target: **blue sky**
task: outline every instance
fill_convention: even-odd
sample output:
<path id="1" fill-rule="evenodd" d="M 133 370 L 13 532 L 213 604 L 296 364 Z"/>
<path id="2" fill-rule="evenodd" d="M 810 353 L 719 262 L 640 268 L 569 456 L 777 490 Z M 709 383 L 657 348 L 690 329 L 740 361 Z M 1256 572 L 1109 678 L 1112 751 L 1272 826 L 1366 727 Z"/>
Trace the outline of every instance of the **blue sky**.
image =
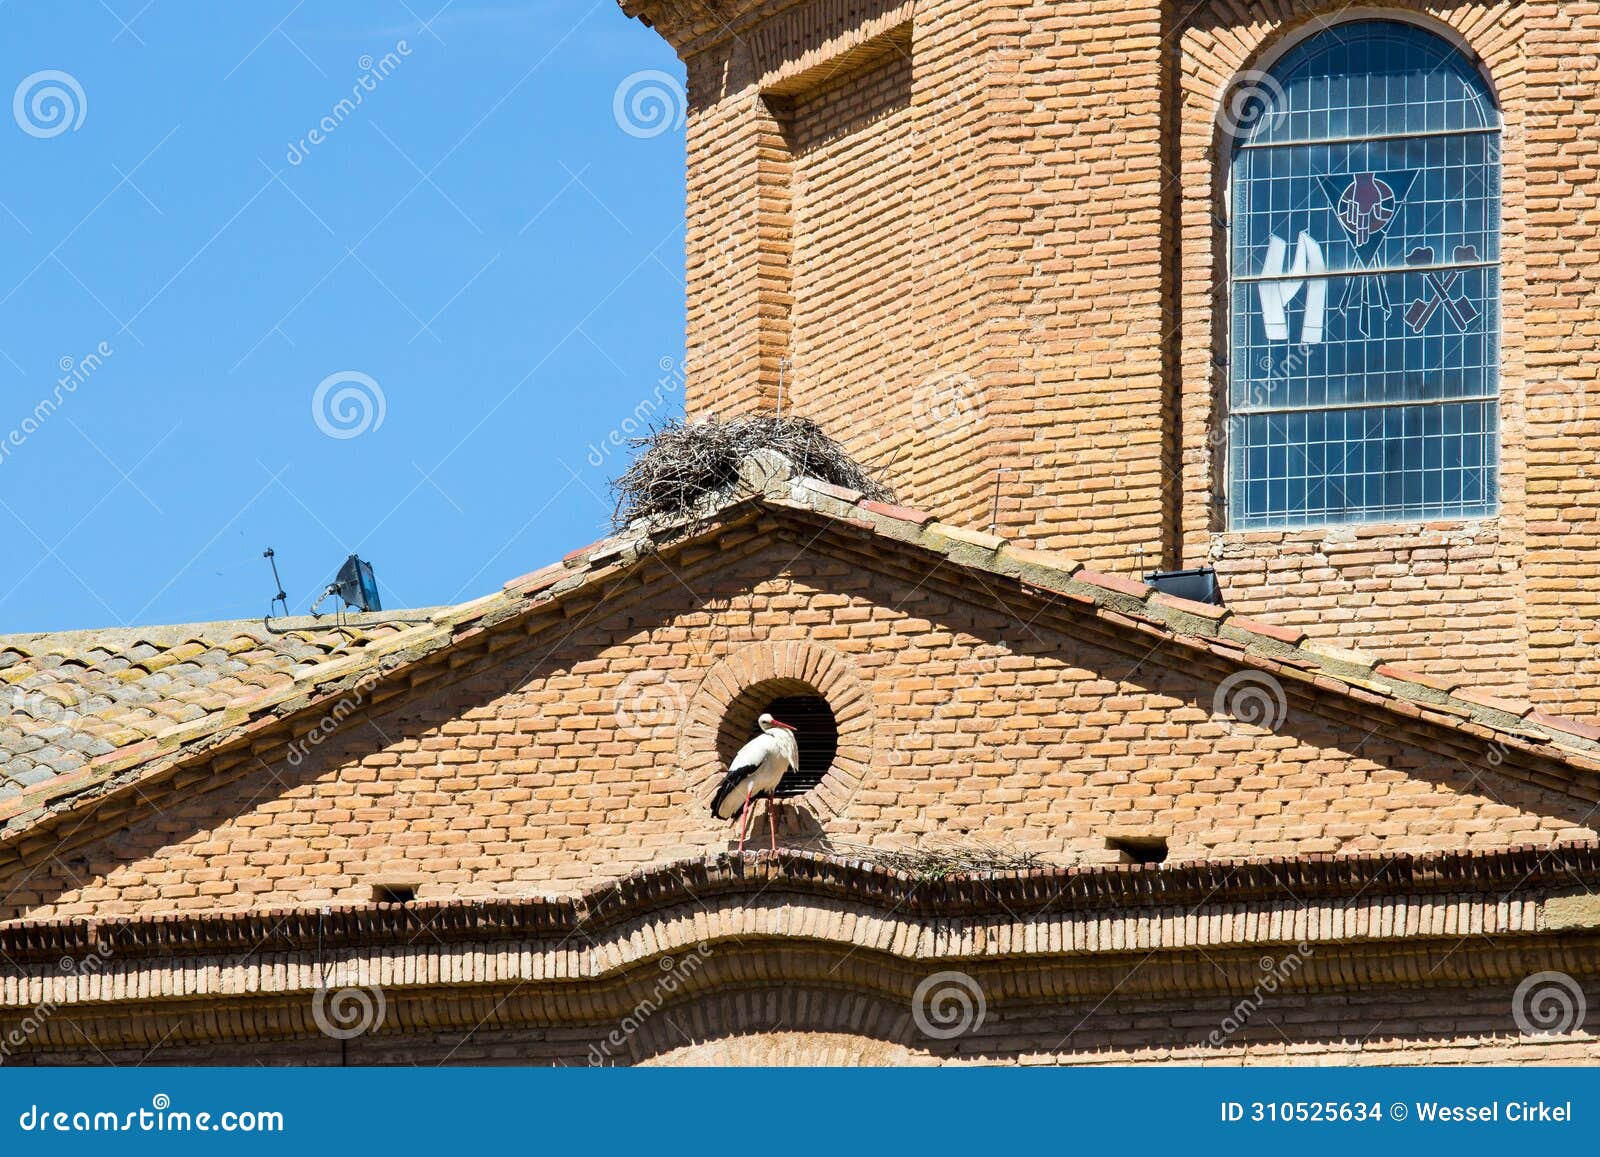
<path id="1" fill-rule="evenodd" d="M 0 632 L 260 617 L 274 589 L 262 550 L 275 547 L 293 612 L 301 613 L 351 550 L 373 562 L 386 607 L 423 606 L 472 598 L 597 536 L 611 513 L 607 484 L 627 463 L 592 452 L 646 399 L 665 397 L 661 417 L 682 411 L 672 369 L 681 361 L 684 317 L 682 69 L 666 44 L 607 0 L 534 0 L 490 5 L 426 0 L 221 4 L 199 0 L 15 0 L 0 7 L 0 159 L 0 529 Z"/>

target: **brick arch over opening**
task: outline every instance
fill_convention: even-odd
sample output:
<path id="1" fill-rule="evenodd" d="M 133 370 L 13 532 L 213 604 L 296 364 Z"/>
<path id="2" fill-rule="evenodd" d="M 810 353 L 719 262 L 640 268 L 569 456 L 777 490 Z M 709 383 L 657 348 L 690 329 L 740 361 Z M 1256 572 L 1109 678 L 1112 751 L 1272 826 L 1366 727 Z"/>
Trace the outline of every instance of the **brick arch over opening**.
<path id="1" fill-rule="evenodd" d="M 673 1007 L 669 1015 L 647 1019 L 613 1063 L 669 1067 L 716 1065 L 813 1066 L 912 1066 L 940 1064 L 913 1027 L 910 1003 L 899 1003 L 877 994 L 790 983 L 764 990 L 724 991 L 701 996 Z"/>
<path id="2" fill-rule="evenodd" d="M 766 700 L 792 695 L 820 695 L 832 710 L 838 732 L 836 756 L 818 786 L 802 798 L 819 819 L 836 818 L 865 781 L 871 761 L 874 715 L 870 693 L 857 677 L 850 659 L 833 650 L 811 642 L 762 642 L 743 647 L 708 670 L 689 702 L 679 752 L 681 767 L 697 802 L 708 803 L 726 767 L 730 737 L 751 732 Z"/>
<path id="3" fill-rule="evenodd" d="M 787 1067 L 908 1067 L 936 1065 L 937 1059 L 897 1043 L 880 1041 L 854 1032 L 823 1032 L 780 1029 L 769 1032 L 749 1034 L 686 1044 L 656 1054 L 639 1063 L 648 1066 L 669 1067 L 738 1066 Z"/>
<path id="4" fill-rule="evenodd" d="M 1210 106 L 1194 110 L 1210 118 L 1217 147 L 1225 147 L 1228 141 L 1224 113 L 1227 99 L 1243 76 L 1273 68 L 1293 47 L 1326 31 L 1359 21 L 1386 20 L 1413 25 L 1441 37 L 1479 69 L 1498 108 L 1505 109 L 1507 89 L 1519 90 L 1525 64 L 1515 24 L 1483 20 L 1485 8 L 1441 9 L 1424 3 L 1399 0 L 1391 4 L 1346 6 L 1331 11 L 1319 7 L 1297 6 L 1293 14 L 1269 17 L 1261 4 L 1251 5 L 1252 13 L 1262 18 L 1246 35 L 1218 35 L 1220 25 L 1196 19 L 1184 31 L 1183 64 L 1186 88 L 1192 97 L 1203 91 Z"/>

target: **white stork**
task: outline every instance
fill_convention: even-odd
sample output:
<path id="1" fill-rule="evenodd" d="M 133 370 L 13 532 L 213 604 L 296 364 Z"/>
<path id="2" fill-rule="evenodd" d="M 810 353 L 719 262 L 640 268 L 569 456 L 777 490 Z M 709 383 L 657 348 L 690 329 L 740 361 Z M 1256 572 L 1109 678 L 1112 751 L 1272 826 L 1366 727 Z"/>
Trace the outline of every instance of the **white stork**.
<path id="1" fill-rule="evenodd" d="M 743 746 L 735 756 L 728 771 L 711 802 L 711 811 L 719 818 L 730 821 L 737 812 L 742 816 L 738 851 L 743 852 L 750 807 L 755 799 L 765 796 L 769 799 L 768 816 L 772 850 L 776 852 L 775 820 L 776 790 L 783 776 L 792 769 L 798 770 L 799 750 L 794 728 L 764 713 L 757 720 L 762 733 Z"/>

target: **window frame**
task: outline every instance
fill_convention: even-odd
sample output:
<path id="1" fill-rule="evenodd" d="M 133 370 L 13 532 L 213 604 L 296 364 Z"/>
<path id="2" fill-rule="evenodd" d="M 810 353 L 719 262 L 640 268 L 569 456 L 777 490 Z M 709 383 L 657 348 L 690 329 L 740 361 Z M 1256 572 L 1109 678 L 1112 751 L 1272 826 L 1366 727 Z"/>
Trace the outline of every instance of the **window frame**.
<path id="1" fill-rule="evenodd" d="M 1456 29 L 1403 10 L 1373 7 L 1345 11 L 1284 38 L 1259 55 L 1252 68 L 1239 70 L 1222 93 L 1213 146 L 1220 161 L 1222 283 L 1218 312 L 1223 360 L 1214 419 L 1221 427 L 1212 444 L 1221 450 L 1214 465 L 1219 505 L 1218 532 L 1225 534 L 1317 532 L 1345 528 L 1385 526 L 1457 525 L 1495 519 L 1503 511 L 1505 323 L 1505 116 L 1497 88 L 1483 58 Z M 1493 326 L 1482 331 L 1492 344 L 1493 361 L 1486 366 L 1493 388 L 1452 396 L 1258 407 L 1245 410 L 1236 409 L 1236 360 L 1241 349 L 1235 333 L 1239 287 L 1267 279 L 1237 268 L 1235 200 L 1243 134 L 1228 125 L 1229 100 L 1244 82 L 1271 75 L 1288 56 L 1309 43 L 1355 24 L 1400 24 L 1436 38 L 1478 82 L 1493 124 L 1483 127 L 1373 133 L 1270 143 L 1253 148 L 1360 145 L 1378 142 L 1473 136 L 1486 137 L 1493 157 L 1494 188 L 1487 200 L 1490 217 L 1485 226 L 1496 238 L 1493 260 L 1478 260 L 1470 266 L 1492 272 L 1495 279 Z M 1481 510 L 1468 513 L 1364 513 L 1363 504 L 1350 504 L 1344 517 L 1325 509 L 1297 515 L 1292 507 L 1246 523 L 1239 520 L 1238 485 L 1250 481 L 1235 468 L 1236 416 L 1269 413 L 1320 415 L 1343 411 L 1399 410 L 1435 405 L 1484 405 L 1489 425 L 1482 430 L 1483 460 L 1492 474 Z M 1342 270 L 1327 275 L 1331 297 L 1346 278 L 1361 275 Z M 1384 265 L 1366 273 L 1403 272 L 1405 267 Z M 1290 341 L 1288 349 L 1303 349 L 1307 343 Z M 1449 268 L 1452 263 L 1439 262 L 1429 269 Z"/>

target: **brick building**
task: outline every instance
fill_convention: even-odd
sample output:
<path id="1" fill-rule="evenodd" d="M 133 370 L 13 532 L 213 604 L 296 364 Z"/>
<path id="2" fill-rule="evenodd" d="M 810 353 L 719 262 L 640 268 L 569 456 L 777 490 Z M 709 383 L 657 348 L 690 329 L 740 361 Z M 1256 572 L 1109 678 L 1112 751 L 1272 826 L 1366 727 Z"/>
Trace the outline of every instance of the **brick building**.
<path id="1" fill-rule="evenodd" d="M 1532 3 L 1337 9 L 1005 0 L 623 0 L 677 49 L 689 73 L 689 415 L 785 412 L 814 418 L 893 484 L 899 506 L 802 476 L 778 455 L 754 455 L 717 503 L 677 523 L 637 524 L 466 605 L 398 614 L 0 638 L 0 671 L 15 710 L 0 728 L 0 1060 L 64 1061 L 731 1063 L 1589 1061 L 1600 1056 L 1590 1004 L 1600 993 L 1600 727 L 1587 556 L 1597 547 L 1583 446 L 1600 444 L 1588 407 L 1595 202 L 1593 11 Z M 723 767 L 765 709 L 800 718 L 803 766 L 779 812 L 782 855 L 741 854 L 705 806 Z M 1005 847 L 1028 868 L 971 874 L 892 868 L 913 847 Z M 1215 564 L 1226 608 L 1151 590 L 1146 571 Z"/>

